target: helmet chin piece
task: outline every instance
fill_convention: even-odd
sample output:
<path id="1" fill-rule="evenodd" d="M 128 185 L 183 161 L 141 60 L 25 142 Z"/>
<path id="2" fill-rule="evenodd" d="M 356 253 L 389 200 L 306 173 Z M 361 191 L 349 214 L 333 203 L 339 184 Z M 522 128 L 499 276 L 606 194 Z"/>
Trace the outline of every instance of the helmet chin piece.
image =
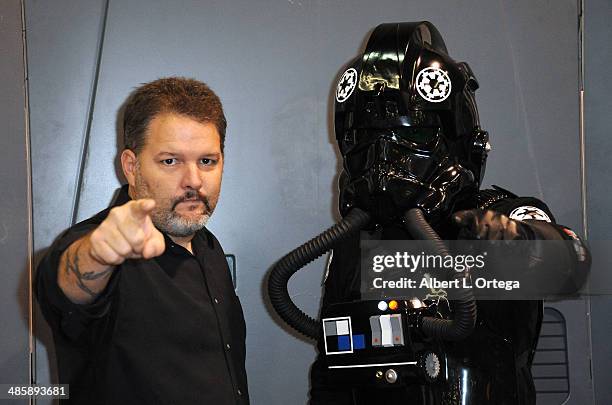
<path id="1" fill-rule="evenodd" d="M 474 93 L 479 86 L 467 63 L 456 62 L 448 55 L 443 39 L 435 27 L 429 22 L 381 24 L 371 34 L 363 55 L 353 60 L 340 79 L 336 93 L 335 114 L 335 132 L 339 147 L 344 159 L 344 173 L 340 188 L 340 209 L 344 216 L 350 208 L 358 207 L 370 213 L 378 223 L 383 224 L 400 220 L 407 209 L 419 207 L 431 218 L 447 215 L 465 190 L 477 190 L 483 177 L 486 158 L 489 149 L 488 134 L 480 128 Z"/>
<path id="2" fill-rule="evenodd" d="M 451 211 L 458 197 L 467 190 L 476 191 L 474 173 L 458 164 L 453 166 L 448 167 L 443 171 L 430 184 L 428 190 L 422 193 L 417 200 L 415 206 L 421 208 L 430 219 L 434 220 Z"/>
<path id="3" fill-rule="evenodd" d="M 389 163 L 377 164 L 366 173 L 353 180 L 348 179 L 340 191 L 340 205 L 342 215 L 346 215 L 351 209 L 357 207 L 371 214 L 375 222 L 383 225 L 399 221 L 408 209 L 417 207 L 422 209 L 430 220 L 434 220 L 451 211 L 454 204 L 461 193 L 469 190 L 474 192 L 475 186 L 474 176 L 471 171 L 458 164 L 450 165 L 446 163 L 437 166 L 432 181 L 423 181 L 397 169 Z"/>

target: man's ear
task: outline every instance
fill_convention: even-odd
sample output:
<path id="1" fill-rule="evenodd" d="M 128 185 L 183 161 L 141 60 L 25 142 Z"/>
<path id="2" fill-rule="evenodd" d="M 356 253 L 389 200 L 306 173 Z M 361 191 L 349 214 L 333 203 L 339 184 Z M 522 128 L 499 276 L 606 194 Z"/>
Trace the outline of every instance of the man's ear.
<path id="1" fill-rule="evenodd" d="M 128 182 L 129 186 L 133 188 L 135 186 L 135 182 L 137 162 L 137 158 L 134 152 L 128 149 L 124 149 L 121 154 L 121 164 L 124 176 Z"/>

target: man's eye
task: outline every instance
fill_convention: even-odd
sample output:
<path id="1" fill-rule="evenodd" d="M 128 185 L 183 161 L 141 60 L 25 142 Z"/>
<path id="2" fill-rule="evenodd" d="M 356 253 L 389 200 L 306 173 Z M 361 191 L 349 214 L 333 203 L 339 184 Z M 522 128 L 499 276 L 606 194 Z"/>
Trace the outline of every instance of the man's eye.
<path id="1" fill-rule="evenodd" d="M 206 166 L 210 166 L 215 164 L 216 162 L 215 160 L 207 158 L 203 158 L 202 160 L 201 158 L 201 163 Z"/>
<path id="2" fill-rule="evenodd" d="M 161 161 L 162 164 L 168 166 L 170 166 L 176 164 L 176 159 L 174 158 L 169 158 Z"/>

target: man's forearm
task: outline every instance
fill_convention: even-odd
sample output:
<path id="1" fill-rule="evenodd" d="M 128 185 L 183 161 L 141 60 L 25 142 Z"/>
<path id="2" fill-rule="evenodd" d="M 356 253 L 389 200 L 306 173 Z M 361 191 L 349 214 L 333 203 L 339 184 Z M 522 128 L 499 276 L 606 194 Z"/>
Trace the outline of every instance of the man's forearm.
<path id="1" fill-rule="evenodd" d="M 90 253 L 91 252 L 90 233 L 70 245 L 64 252 L 61 257 L 57 275 L 57 281 L 59 286 L 66 296 L 73 302 L 79 304 L 84 304 L 91 303 L 105 288 L 115 267 L 102 264 L 93 259 Z"/>
<path id="2" fill-rule="evenodd" d="M 165 242 L 162 233 L 156 229 L 149 215 L 155 206 L 155 201 L 150 199 L 141 199 L 127 202 L 126 204 L 112 208 L 105 219 L 98 226 L 95 230 L 71 244 L 62 255 L 59 266 L 57 280 L 59 286 L 64 293 L 73 303 L 86 304 L 91 302 L 105 289 L 116 266 L 128 259 L 148 259 L 161 255 L 165 249 Z"/>

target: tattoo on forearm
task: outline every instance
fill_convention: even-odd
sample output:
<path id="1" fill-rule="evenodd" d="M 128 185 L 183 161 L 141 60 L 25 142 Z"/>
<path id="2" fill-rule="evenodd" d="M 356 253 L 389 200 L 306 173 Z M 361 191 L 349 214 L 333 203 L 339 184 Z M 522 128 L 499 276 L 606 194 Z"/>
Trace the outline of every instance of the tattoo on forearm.
<path id="1" fill-rule="evenodd" d="M 76 277 L 77 286 L 82 290 L 88 294 L 93 297 L 97 297 L 98 293 L 95 292 L 85 285 L 83 280 L 87 280 L 87 281 L 99 279 L 104 277 L 113 272 L 113 268 L 111 267 L 108 269 L 98 273 L 92 272 L 88 272 L 82 273 L 79 268 L 79 252 L 80 246 L 77 246 L 72 256 L 72 258 L 67 251 L 66 264 L 66 268 L 67 272 L 72 272 Z"/>
<path id="2" fill-rule="evenodd" d="M 82 279 L 87 280 L 94 280 L 102 278 L 109 274 L 113 272 L 113 267 L 109 267 L 108 269 L 98 273 L 93 272 L 89 272 L 81 273 Z"/>

